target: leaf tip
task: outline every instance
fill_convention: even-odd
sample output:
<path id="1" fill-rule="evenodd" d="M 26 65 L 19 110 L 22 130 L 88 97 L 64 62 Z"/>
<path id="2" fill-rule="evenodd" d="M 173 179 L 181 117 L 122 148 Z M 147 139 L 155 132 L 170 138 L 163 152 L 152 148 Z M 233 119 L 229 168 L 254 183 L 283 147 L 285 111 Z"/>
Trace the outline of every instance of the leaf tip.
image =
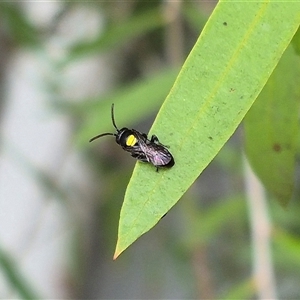
<path id="1" fill-rule="evenodd" d="M 113 258 L 113 260 L 116 260 L 118 257 L 120 253 L 115 252 Z"/>
<path id="2" fill-rule="evenodd" d="M 119 256 L 125 249 L 120 248 L 119 242 L 118 240 L 116 247 L 115 252 L 113 256 L 113 260 L 116 260 Z"/>

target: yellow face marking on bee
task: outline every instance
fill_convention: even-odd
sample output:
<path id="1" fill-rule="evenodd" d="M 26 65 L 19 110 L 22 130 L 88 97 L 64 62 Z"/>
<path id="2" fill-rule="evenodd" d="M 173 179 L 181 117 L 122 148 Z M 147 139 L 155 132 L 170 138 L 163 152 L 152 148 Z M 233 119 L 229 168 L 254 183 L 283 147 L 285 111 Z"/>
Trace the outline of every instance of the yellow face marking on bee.
<path id="1" fill-rule="evenodd" d="M 137 142 L 137 138 L 133 135 L 129 135 L 127 138 L 126 142 L 126 146 L 134 146 Z"/>

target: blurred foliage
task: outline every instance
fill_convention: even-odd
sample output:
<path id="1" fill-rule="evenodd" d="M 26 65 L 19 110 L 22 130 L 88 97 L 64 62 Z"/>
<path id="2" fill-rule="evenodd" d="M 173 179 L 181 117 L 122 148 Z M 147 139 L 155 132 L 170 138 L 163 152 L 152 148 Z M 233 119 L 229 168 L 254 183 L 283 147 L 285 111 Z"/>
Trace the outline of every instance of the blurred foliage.
<path id="1" fill-rule="evenodd" d="M 295 168 L 295 159 L 300 138 L 299 131 L 300 91 L 299 87 L 300 73 L 300 61 L 291 45 L 285 52 L 280 61 L 257 100 L 245 118 L 246 153 L 253 168 L 264 184 L 267 189 L 278 199 L 283 206 L 288 204 L 294 192 Z"/>
<path id="2" fill-rule="evenodd" d="M 25 277 L 20 274 L 21 273 L 17 264 L 15 260 L 10 257 L 10 255 L 0 248 L 0 269 L 2 270 L 6 277 L 7 282 L 16 290 L 17 290 L 19 294 L 22 299 L 38 299 L 41 297 L 38 297 L 36 292 L 32 289 L 28 283 L 28 281 Z"/>
<path id="3" fill-rule="evenodd" d="M 22 8 L 19 4 L 15 3 L 7 2 L 0 2 L 0 17 L 1 21 L 0 22 L 3 32 L 5 32 L 6 37 L 9 41 L 9 39 L 18 45 L 22 46 L 26 46 L 37 47 L 39 43 L 38 28 L 35 27 L 28 18 L 25 17 Z"/>
<path id="4" fill-rule="evenodd" d="M 72 219 L 71 225 L 74 231 L 73 243 L 70 247 L 69 266 L 70 296 L 74 298 L 113 297 L 118 298 L 205 298 L 211 296 L 217 299 L 254 299 L 254 289 L 251 277 L 251 250 L 247 208 L 245 204 L 241 162 L 242 150 L 241 131 L 234 135 L 174 209 L 160 221 L 159 225 L 146 235 L 116 262 L 111 261 L 114 247 L 120 208 L 134 162 L 111 139 L 92 146 L 88 144 L 88 139 L 98 133 L 112 130 L 109 107 L 113 101 L 116 105 L 116 120 L 120 127 L 124 125 L 148 128 L 175 79 L 178 63 L 167 61 L 167 47 L 182 47 L 185 59 L 213 8 L 212 3 L 183 1 L 181 10 L 184 45 L 165 45 L 165 35 L 169 24 L 162 16 L 163 6 L 161 2 L 130 1 L 125 3 L 101 2 L 87 4 L 105 20 L 103 30 L 91 40 L 82 39 L 72 42 L 63 59 L 58 61 L 52 58 L 57 77 L 49 79 L 45 84 L 53 93 L 53 107 L 72 118 L 75 130 L 71 140 L 80 148 L 95 179 L 91 199 L 85 199 L 86 193 L 73 183 L 64 184 L 28 162 L 24 163 L 29 176 L 36 178 L 47 193 L 52 190 Z M 269 209 L 274 227 L 273 241 L 274 260 L 279 298 L 296 298 L 299 294 L 298 254 L 300 250 L 299 186 L 296 182 L 296 194 L 287 211 L 283 211 L 270 195 Z M 63 96 L 61 88 L 64 83 L 60 75 L 63 70 L 83 60 L 103 55 L 113 56 L 115 73 L 120 74 L 110 92 L 74 101 Z M 61 9 L 47 29 L 33 24 L 23 11 L 22 3 L 0 3 L 1 22 L 6 37 L 20 47 L 24 46 L 43 47 L 43 41 L 56 34 L 55 28 L 75 9 L 79 9 L 85 4 L 73 2 L 61 4 Z M 24 299 L 36 298 L 27 281 L 20 277 L 18 272 L 7 259 L 6 255 L 0 251 L 1 270 L 7 277 L 12 288 Z M 77 216 L 71 198 L 80 197 L 90 208 L 89 222 L 86 227 Z M 203 275 L 209 279 L 210 288 L 197 275 L 197 269 L 203 266 Z M 295 284 L 286 289 L 286 284 L 289 280 Z M 149 72 L 149 61 L 154 62 Z"/>
<path id="5" fill-rule="evenodd" d="M 163 26 L 165 22 L 160 12 L 158 7 L 150 11 L 150 10 L 136 14 L 127 19 L 120 20 L 119 22 L 115 22 L 108 25 L 104 33 L 102 33 L 92 41 L 83 43 L 81 42 L 72 46 L 69 52 L 68 59 L 72 61 L 74 59 L 97 53 L 98 54 L 102 51 L 108 51 L 113 48 L 117 48 L 123 45 L 129 41 L 141 35 L 144 35 L 154 30 Z"/>

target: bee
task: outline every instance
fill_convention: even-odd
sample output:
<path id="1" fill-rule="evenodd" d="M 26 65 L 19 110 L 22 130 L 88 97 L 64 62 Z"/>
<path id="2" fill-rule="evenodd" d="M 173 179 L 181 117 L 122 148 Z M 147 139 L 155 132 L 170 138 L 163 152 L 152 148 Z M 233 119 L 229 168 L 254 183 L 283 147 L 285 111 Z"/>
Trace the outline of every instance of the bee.
<path id="1" fill-rule="evenodd" d="M 149 140 L 147 134 L 140 132 L 134 129 L 129 129 L 125 127 L 118 129 L 115 122 L 114 113 L 114 104 L 112 104 L 111 109 L 111 115 L 112 123 L 115 129 L 116 129 L 116 133 L 103 133 L 96 136 L 90 139 L 89 142 L 91 142 L 99 138 L 104 136 L 111 135 L 116 137 L 116 143 L 120 145 L 123 149 L 131 154 L 131 156 L 138 160 L 143 162 L 147 162 L 153 164 L 156 168 L 156 172 L 160 168 L 169 168 L 173 167 L 175 163 L 174 159 L 172 155 L 167 148 L 169 147 L 160 143 L 156 135 L 152 135 Z"/>

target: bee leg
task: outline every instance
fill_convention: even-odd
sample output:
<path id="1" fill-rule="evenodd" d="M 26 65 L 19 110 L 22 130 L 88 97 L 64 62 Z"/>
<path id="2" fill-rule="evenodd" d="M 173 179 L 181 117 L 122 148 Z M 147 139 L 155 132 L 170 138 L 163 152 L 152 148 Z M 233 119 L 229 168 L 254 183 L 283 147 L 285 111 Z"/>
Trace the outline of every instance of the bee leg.
<path id="1" fill-rule="evenodd" d="M 150 142 L 151 140 L 151 142 L 160 144 L 158 137 L 156 135 L 152 135 L 151 138 Z"/>
<path id="2" fill-rule="evenodd" d="M 144 154 L 142 153 L 133 153 L 130 155 L 140 161 L 144 162 L 148 162 L 148 161 Z"/>
<path id="3" fill-rule="evenodd" d="M 146 159 L 148 158 L 142 157 L 138 157 L 140 158 L 136 158 L 140 161 L 145 162 L 150 162 Z"/>
<path id="4" fill-rule="evenodd" d="M 155 143 L 164 147 L 169 148 L 169 146 L 165 145 L 164 146 L 161 142 L 160 144 L 158 137 L 156 135 L 152 135 L 150 142 Z"/>
<path id="5" fill-rule="evenodd" d="M 156 167 L 156 171 L 158 174 L 159 169 L 160 168 Z"/>

